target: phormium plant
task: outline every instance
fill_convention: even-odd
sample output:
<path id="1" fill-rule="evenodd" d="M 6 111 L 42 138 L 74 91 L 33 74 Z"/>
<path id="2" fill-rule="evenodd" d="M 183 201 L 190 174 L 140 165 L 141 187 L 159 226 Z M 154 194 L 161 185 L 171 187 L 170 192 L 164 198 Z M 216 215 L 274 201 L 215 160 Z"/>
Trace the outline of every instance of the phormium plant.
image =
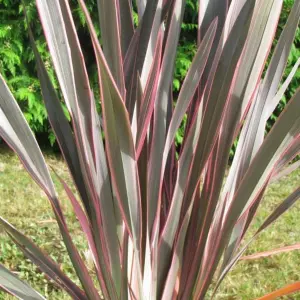
<path id="1" fill-rule="evenodd" d="M 52 179 L 36 141 L 4 80 L 0 79 L 0 134 L 18 155 L 25 167 L 50 200 L 65 245 L 81 284 L 77 286 L 60 269 L 58 265 L 29 239 L 1 217 L 1 224 L 27 257 L 74 299 L 114 299 L 204 299 L 211 287 L 216 291 L 223 278 L 239 259 L 248 245 L 239 246 L 258 208 L 268 184 L 281 176 L 283 168 L 300 152 L 300 91 L 298 90 L 276 122 L 269 134 L 264 135 L 267 120 L 277 106 L 299 65 L 299 60 L 284 83 L 280 83 L 300 17 L 300 0 L 296 0 L 268 67 L 266 74 L 262 75 L 275 33 L 283 0 L 199 0 L 198 49 L 173 107 L 172 84 L 176 51 L 186 0 L 137 0 L 139 23 L 135 28 L 132 18 L 132 1 L 98 0 L 101 37 L 99 41 L 83 0 L 78 0 L 89 26 L 99 75 L 100 99 L 95 99 L 91 88 L 68 0 L 36 0 L 37 7 L 63 97 L 71 117 L 71 126 L 66 118 L 30 32 L 31 39 L 48 116 L 80 197 L 80 202 L 65 182 L 61 180 L 87 239 L 97 278 L 91 275 L 83 259 L 73 243 Z M 42 299 L 44 298 L 1 265 L 0 270 L 0 286 L 6 291 L 22 299 Z M 268 217 L 253 238 L 286 211 L 300 196 L 299 187 Z M 183 118 L 187 119 L 183 141 L 179 154 L 175 149 L 174 138 Z M 239 139 L 236 153 L 228 173 L 228 159 L 232 143 L 238 135 Z M 277 292 L 276 296 L 296 289 L 297 283 Z M 101 103 L 101 117 L 97 113 L 95 100 Z M 274 295 L 264 297 L 273 300 Z"/>

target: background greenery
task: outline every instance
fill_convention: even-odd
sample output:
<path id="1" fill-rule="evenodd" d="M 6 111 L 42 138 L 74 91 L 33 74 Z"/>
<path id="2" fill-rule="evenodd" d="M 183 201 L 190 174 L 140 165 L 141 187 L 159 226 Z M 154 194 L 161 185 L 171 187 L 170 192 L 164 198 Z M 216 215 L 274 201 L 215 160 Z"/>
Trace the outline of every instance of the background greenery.
<path id="1" fill-rule="evenodd" d="M 55 138 L 50 128 L 47 118 L 47 114 L 42 100 L 39 83 L 36 76 L 35 64 L 33 58 L 33 54 L 31 50 L 23 14 L 23 7 L 19 0 L 0 0 L 0 72 L 4 76 L 21 107 L 24 113 L 26 118 L 41 144 L 54 146 Z M 198 0 L 187 0 L 186 8 L 180 41 L 178 49 L 173 86 L 175 97 L 179 90 L 196 50 L 197 22 Z M 77 6 L 76 0 L 72 0 L 73 10 L 76 24 L 82 44 L 85 55 L 87 66 L 92 79 L 92 85 L 96 93 L 98 91 L 95 65 L 93 63 L 93 50 L 85 24 L 84 18 Z M 44 38 L 35 7 L 34 0 L 27 0 L 27 9 L 39 50 L 45 62 L 55 86 L 57 85 Z M 300 70 L 298 70 L 289 88 L 268 123 L 267 129 L 268 131 L 300 83 Z M 295 41 L 289 58 L 284 80 L 295 63 L 300 54 L 300 29 L 298 28 Z M 285 23 L 294 0 L 285 0 L 282 14 L 280 19 L 279 26 L 274 43 L 275 44 Z M 96 23 L 97 21 L 97 0 L 87 0 L 88 6 Z M 176 142 L 180 145 L 182 128 L 177 132 Z M 135 14 L 134 19 L 137 23 L 137 15 Z"/>

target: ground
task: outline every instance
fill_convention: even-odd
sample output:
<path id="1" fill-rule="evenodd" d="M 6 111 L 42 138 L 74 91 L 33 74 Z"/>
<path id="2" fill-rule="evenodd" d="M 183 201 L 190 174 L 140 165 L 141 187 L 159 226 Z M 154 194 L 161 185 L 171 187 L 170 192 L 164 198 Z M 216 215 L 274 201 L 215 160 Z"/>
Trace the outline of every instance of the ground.
<path id="1" fill-rule="evenodd" d="M 14 154 L 4 147 L 0 147 L 0 215 L 6 219 L 23 232 L 30 236 L 44 251 L 51 253 L 51 257 L 60 263 L 62 268 L 72 279 L 77 280 L 74 274 L 63 244 L 60 238 L 56 224 L 47 199 L 25 171 Z M 280 254 L 265 258 L 244 262 L 239 262 L 224 281 L 216 298 L 228 300 L 235 299 L 254 299 L 290 283 L 300 280 L 300 250 L 287 253 Z M 0 263 L 4 264 L 42 293 L 49 299 L 71 299 L 52 284 L 47 281 L 43 274 L 39 273 L 36 269 L 21 253 L 0 228 Z M 300 200 L 290 211 L 286 213 L 257 239 L 247 251 L 247 254 L 268 250 L 300 242 Z M 259 227 L 271 211 L 300 184 L 300 169 L 278 182 L 272 185 L 268 190 L 258 214 L 253 223 L 250 233 Z M 76 245 L 84 252 L 86 244 L 81 234 L 80 228 L 64 193 L 57 181 L 55 181 L 65 214 Z M 67 170 L 61 158 L 52 154 L 45 154 L 47 163 L 61 176 L 68 182 L 70 182 Z M 14 299 L 0 292 L 0 300 Z M 295 294 L 283 299 L 300 299 L 300 294 Z"/>

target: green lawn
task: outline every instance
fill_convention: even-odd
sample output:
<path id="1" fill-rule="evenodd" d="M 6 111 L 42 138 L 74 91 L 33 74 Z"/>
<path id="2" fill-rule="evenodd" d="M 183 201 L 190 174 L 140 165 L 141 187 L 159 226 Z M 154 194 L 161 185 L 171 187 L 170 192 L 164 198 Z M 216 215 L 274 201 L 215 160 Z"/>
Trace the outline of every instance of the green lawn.
<path id="1" fill-rule="evenodd" d="M 62 242 L 47 199 L 25 171 L 14 154 L 5 148 L 0 148 L 0 215 L 5 218 L 23 232 L 30 236 L 42 249 L 51 254 L 51 257 L 60 263 L 63 270 L 73 279 L 78 281 L 74 274 L 64 246 Z M 293 252 L 276 255 L 266 258 L 245 262 L 239 262 L 223 283 L 216 299 L 254 299 L 266 293 L 279 288 L 287 284 L 300 280 L 300 251 Z M 63 294 L 40 273 L 36 269 L 11 242 L 0 227 L 0 262 L 4 264 L 42 293 L 49 299 L 70 299 L 67 295 Z M 300 242 L 300 201 L 256 240 L 248 250 L 247 254 L 263 251 Z M 273 209 L 300 184 L 300 169 L 277 183 L 272 185 L 269 189 L 251 229 L 253 233 Z M 64 211 L 75 242 L 83 254 L 86 249 L 86 245 L 79 226 L 61 186 L 55 181 Z M 61 158 L 48 153 L 46 159 L 49 165 L 68 182 L 70 181 L 66 168 Z M 6 294 L 0 292 L 0 299 L 14 299 Z M 283 299 L 300 299 L 300 294 L 295 294 Z"/>

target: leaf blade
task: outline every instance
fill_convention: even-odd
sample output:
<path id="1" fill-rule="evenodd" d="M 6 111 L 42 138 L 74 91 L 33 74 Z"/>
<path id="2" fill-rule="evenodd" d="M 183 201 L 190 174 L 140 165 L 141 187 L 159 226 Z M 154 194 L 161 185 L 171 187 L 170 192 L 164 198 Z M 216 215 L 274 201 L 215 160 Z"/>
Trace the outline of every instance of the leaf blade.
<path id="1" fill-rule="evenodd" d="M 15 276 L 14 274 L 7 269 L 1 264 L 0 265 L 0 287 L 4 290 L 12 295 L 13 295 L 19 299 L 45 300 L 46 299 L 28 285 Z"/>
<path id="2" fill-rule="evenodd" d="M 50 257 L 45 254 L 29 239 L 1 217 L 0 218 L 0 222 L 1 224 L 9 235 L 17 245 L 24 253 L 27 256 L 46 274 L 63 288 L 71 295 L 76 299 L 86 299 L 84 292 L 69 279 L 60 269 L 57 263 L 53 261 Z"/>
<path id="3" fill-rule="evenodd" d="M 300 290 L 300 282 L 296 282 L 292 284 L 290 284 L 276 291 L 264 296 L 257 299 L 258 300 L 274 300 L 281 296 L 283 296 L 291 294 Z"/>
<path id="4" fill-rule="evenodd" d="M 278 254 L 279 254 L 296 250 L 300 250 L 300 244 L 295 244 L 293 245 L 287 246 L 274 249 L 249 255 L 241 257 L 240 260 L 251 260 L 263 258 Z"/>

